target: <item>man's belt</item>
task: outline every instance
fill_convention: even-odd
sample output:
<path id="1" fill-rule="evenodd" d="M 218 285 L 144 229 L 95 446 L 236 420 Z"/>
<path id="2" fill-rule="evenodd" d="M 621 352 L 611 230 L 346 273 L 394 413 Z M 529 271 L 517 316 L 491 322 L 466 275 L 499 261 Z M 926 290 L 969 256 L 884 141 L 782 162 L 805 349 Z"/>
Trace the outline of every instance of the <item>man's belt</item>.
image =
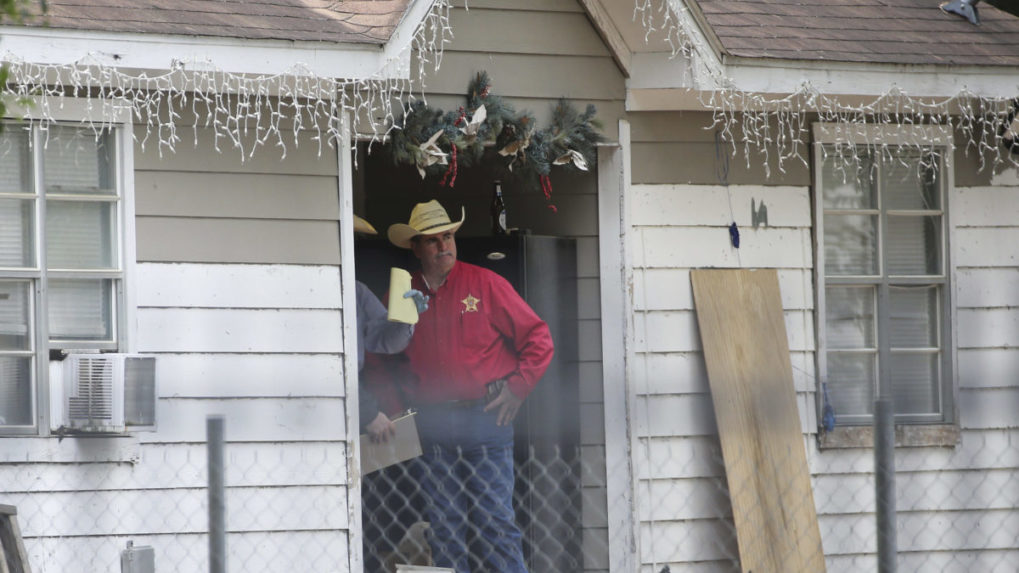
<path id="1" fill-rule="evenodd" d="M 486 405 L 498 397 L 507 382 L 505 377 L 486 384 L 486 394 L 481 398 L 473 399 L 453 400 L 434 403 L 433 406 L 461 409 L 471 409 Z"/>
<path id="2" fill-rule="evenodd" d="M 436 405 L 441 406 L 458 409 L 473 409 L 488 404 L 484 397 L 479 399 L 467 400 L 455 400 L 436 403 Z"/>

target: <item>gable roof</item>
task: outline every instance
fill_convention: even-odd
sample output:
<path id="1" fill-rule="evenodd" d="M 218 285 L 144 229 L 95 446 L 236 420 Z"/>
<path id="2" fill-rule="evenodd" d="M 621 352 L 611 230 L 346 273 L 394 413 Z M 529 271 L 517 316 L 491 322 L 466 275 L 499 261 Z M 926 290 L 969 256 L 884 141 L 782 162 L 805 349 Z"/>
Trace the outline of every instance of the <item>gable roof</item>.
<path id="1" fill-rule="evenodd" d="M 818 94 L 837 98 L 842 106 L 896 94 L 909 98 L 986 98 L 989 102 L 1014 99 L 1019 91 L 1019 17 L 984 3 L 979 4 L 980 26 L 973 25 L 963 17 L 940 10 L 944 0 L 674 0 L 666 18 L 647 7 L 638 15 L 621 0 L 581 0 L 603 36 L 614 40 L 610 45 L 617 60 L 627 64 L 627 109 L 633 111 L 688 109 L 703 109 L 713 94 L 732 93 L 737 106 L 762 105 L 767 97 L 782 101 L 795 94 Z M 758 99 L 745 99 L 751 93 Z"/>
<path id="2" fill-rule="evenodd" d="M 424 22 L 435 19 L 436 8 L 448 0 L 172 0 L 48 0 L 45 14 L 36 14 L 19 22 L 5 21 L 0 29 L 0 58 L 40 66 L 100 66 L 108 70 L 117 69 L 136 77 L 150 77 L 174 70 L 222 72 L 250 77 L 297 76 L 340 81 L 409 80 L 412 45 Z"/>
<path id="3" fill-rule="evenodd" d="M 389 40 L 408 7 L 409 0 L 177 0 L 170 2 L 163 0 L 49 0 L 45 17 L 29 18 L 25 26 L 44 26 L 54 29 L 120 33 L 134 33 L 256 40 L 278 40 L 381 45 Z"/>
<path id="4" fill-rule="evenodd" d="M 1019 66 L 1019 18 L 985 3 L 978 5 L 981 25 L 976 26 L 960 16 L 943 12 L 940 8 L 940 0 L 687 0 L 697 20 L 701 20 L 713 46 L 723 57 L 863 63 L 975 66 Z"/>

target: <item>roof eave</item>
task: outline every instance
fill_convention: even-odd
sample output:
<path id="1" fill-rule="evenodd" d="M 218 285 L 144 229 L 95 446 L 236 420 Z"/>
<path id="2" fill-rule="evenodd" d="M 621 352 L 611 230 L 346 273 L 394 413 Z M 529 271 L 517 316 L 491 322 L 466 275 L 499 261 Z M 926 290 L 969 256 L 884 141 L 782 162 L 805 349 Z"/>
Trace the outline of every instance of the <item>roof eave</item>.
<path id="1" fill-rule="evenodd" d="M 13 59 L 32 64 L 63 66 L 92 65 L 159 74 L 170 70 L 213 71 L 243 76 L 294 75 L 350 81 L 373 79 L 379 80 L 408 79 L 410 74 L 410 48 L 417 32 L 436 0 L 413 0 L 387 42 L 341 43 L 255 39 L 218 38 L 199 36 L 104 32 L 13 26 L 0 27 L 0 58 Z"/>
<path id="2" fill-rule="evenodd" d="M 948 99 L 964 94 L 991 99 L 1009 99 L 1019 96 L 1019 69 L 1004 67 L 861 63 L 753 58 L 744 58 L 727 55 L 721 59 L 720 73 L 709 75 L 703 70 L 692 69 L 683 76 L 687 79 L 679 85 L 674 81 L 669 85 L 651 78 L 635 78 L 627 95 L 627 108 L 632 111 L 704 109 L 703 98 L 716 90 L 714 83 L 697 78 L 722 77 L 730 88 L 749 94 L 759 95 L 768 100 L 777 100 L 792 94 L 814 91 L 829 97 L 847 98 L 857 101 L 873 100 L 894 93 L 925 99 Z M 689 65 L 696 66 L 698 61 L 694 58 Z"/>

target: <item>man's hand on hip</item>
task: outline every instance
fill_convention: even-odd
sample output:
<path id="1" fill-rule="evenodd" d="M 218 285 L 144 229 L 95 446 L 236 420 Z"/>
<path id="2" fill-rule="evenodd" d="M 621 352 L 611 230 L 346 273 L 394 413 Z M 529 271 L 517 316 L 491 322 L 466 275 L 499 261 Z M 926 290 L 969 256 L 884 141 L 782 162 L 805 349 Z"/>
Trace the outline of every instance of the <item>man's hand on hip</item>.
<path id="1" fill-rule="evenodd" d="M 511 424 L 515 418 L 524 400 L 518 397 L 510 391 L 508 384 L 503 384 L 499 395 L 490 402 L 484 409 L 485 412 L 498 408 L 497 426 L 503 426 Z"/>

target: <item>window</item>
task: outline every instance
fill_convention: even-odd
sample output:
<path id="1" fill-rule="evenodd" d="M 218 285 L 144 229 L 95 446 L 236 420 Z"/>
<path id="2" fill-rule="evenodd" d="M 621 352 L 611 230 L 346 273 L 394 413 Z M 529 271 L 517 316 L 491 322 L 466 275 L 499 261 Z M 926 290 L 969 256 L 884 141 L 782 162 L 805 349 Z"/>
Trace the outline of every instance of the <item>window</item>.
<path id="1" fill-rule="evenodd" d="M 952 423 L 954 385 L 951 288 L 946 205 L 951 177 L 951 146 L 949 134 L 932 128 L 896 128 L 893 135 L 881 133 L 882 126 L 866 126 L 854 134 L 824 123 L 815 125 L 814 169 L 815 189 L 818 350 L 819 378 L 827 383 L 827 399 L 835 409 L 837 425 L 871 425 L 875 399 L 880 395 L 893 397 L 897 424 Z M 884 147 L 866 144 L 875 141 L 892 142 Z M 923 146 L 904 143 L 922 140 Z"/>
<path id="2" fill-rule="evenodd" d="M 6 123 L 0 137 L 0 433 L 37 433 L 47 413 L 48 356 L 51 349 L 86 349 L 116 350 L 124 346 L 124 278 L 124 185 L 121 168 L 123 153 L 122 128 L 95 129 L 79 125 Z"/>

